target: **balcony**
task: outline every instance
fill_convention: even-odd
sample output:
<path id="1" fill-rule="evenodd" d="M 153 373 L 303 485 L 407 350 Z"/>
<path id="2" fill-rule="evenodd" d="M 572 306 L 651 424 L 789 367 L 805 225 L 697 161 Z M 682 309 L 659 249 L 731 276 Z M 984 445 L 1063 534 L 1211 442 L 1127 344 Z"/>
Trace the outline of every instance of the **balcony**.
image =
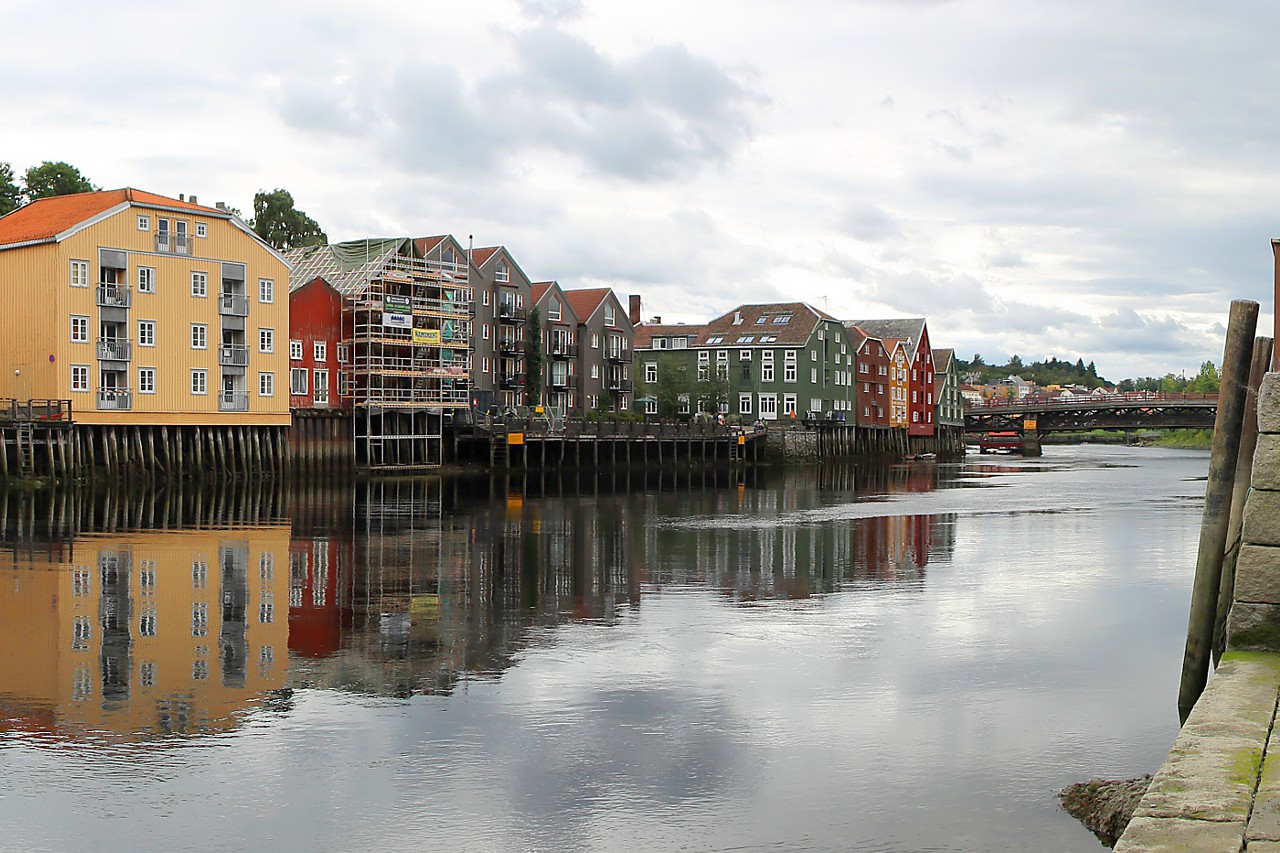
<path id="1" fill-rule="evenodd" d="M 218 357 L 220 366 L 246 367 L 248 359 L 248 351 L 246 346 L 240 345 L 222 345 L 219 349 L 219 353 Z"/>
<path id="2" fill-rule="evenodd" d="M 103 388 L 96 393 L 98 410 L 119 410 L 126 411 L 131 409 L 131 390 L 123 388 Z"/>
<path id="3" fill-rule="evenodd" d="M 218 401 L 219 411 L 224 412 L 243 412 L 248 411 L 248 391 L 223 391 L 219 392 Z"/>
<path id="4" fill-rule="evenodd" d="M 606 353 L 606 359 L 615 362 L 630 362 L 630 353 L 628 350 L 616 349 L 609 349 Z"/>
<path id="5" fill-rule="evenodd" d="M 131 340 L 122 338 L 100 338 L 97 342 L 97 359 L 108 361 L 131 361 Z"/>
<path id="6" fill-rule="evenodd" d="M 523 343 L 519 341 L 502 340 L 499 344 L 499 351 L 504 355 L 509 355 L 516 356 L 522 354 L 524 349 Z"/>
<path id="7" fill-rule="evenodd" d="M 191 238 L 186 235 L 180 235 L 167 232 L 155 232 L 155 252 L 179 255 L 190 255 L 192 246 Z"/>
<path id="8" fill-rule="evenodd" d="M 605 384 L 606 389 L 610 391 L 623 392 L 629 392 L 633 390 L 633 385 L 631 381 L 617 378 L 610 378 L 606 379 Z"/>
<path id="9" fill-rule="evenodd" d="M 513 305 L 503 303 L 499 306 L 498 313 L 500 322 L 505 323 L 519 323 L 524 321 L 526 315 L 525 309 L 516 307 Z"/>
<path id="10" fill-rule="evenodd" d="M 97 305 L 101 307 L 108 307 L 129 308 L 131 304 L 131 289 L 127 286 L 112 284 L 100 284 L 97 288 Z"/>
<path id="11" fill-rule="evenodd" d="M 555 375 L 553 374 L 550 379 L 550 387 L 556 389 L 568 389 L 577 387 L 577 377 L 568 375 Z"/>
<path id="12" fill-rule="evenodd" d="M 248 313 L 248 301 L 247 296 L 243 295 L 227 293 L 221 293 L 219 303 L 219 314 L 230 316 L 246 317 Z"/>
<path id="13" fill-rule="evenodd" d="M 500 388 L 506 390 L 516 390 L 524 386 L 524 378 L 522 374 L 504 373 L 500 379 Z"/>
<path id="14" fill-rule="evenodd" d="M 554 359 L 568 359 L 576 357 L 578 353 L 577 345 L 553 341 L 550 348 L 550 356 Z"/>

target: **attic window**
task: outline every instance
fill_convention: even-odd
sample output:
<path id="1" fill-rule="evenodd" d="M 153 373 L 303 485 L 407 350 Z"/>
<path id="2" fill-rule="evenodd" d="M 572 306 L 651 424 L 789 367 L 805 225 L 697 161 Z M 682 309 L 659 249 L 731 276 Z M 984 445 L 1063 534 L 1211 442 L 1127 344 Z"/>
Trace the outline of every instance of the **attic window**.
<path id="1" fill-rule="evenodd" d="M 754 342 L 754 335 L 739 336 L 736 342 L 738 344 L 748 344 Z"/>
<path id="2" fill-rule="evenodd" d="M 791 315 L 778 315 L 773 318 L 773 324 L 777 325 L 788 324 L 793 316 Z"/>
<path id="3" fill-rule="evenodd" d="M 499 261 L 495 268 L 495 277 L 498 282 L 505 283 L 510 281 L 510 274 L 509 269 L 505 262 Z"/>
<path id="4" fill-rule="evenodd" d="M 768 314 L 762 315 L 756 319 L 756 325 L 765 325 L 768 319 Z"/>
<path id="5" fill-rule="evenodd" d="M 714 336 L 707 339 L 707 344 L 717 344 L 722 343 L 724 339 L 723 336 Z"/>

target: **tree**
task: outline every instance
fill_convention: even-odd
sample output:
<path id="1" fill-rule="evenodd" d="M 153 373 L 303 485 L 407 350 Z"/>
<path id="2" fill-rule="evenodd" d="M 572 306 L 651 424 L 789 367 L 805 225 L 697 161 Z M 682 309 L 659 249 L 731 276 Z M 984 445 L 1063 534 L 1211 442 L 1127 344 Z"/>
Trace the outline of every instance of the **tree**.
<path id="1" fill-rule="evenodd" d="M 98 189 L 75 167 L 61 161 L 54 162 L 44 161 L 38 166 L 29 167 L 25 172 L 24 180 L 27 200 L 30 201 L 57 196 L 94 191 Z"/>
<path id="2" fill-rule="evenodd" d="M 1021 359 L 1016 353 L 1010 356 L 1008 364 L 1009 369 L 1016 371 L 1022 369 L 1024 365 Z"/>
<path id="3" fill-rule="evenodd" d="M 1211 393 L 1219 391 L 1220 376 L 1218 370 L 1212 361 L 1207 361 L 1202 364 L 1198 374 L 1189 384 L 1187 391 L 1199 393 Z"/>
<path id="4" fill-rule="evenodd" d="M 980 354 L 975 353 L 970 363 L 974 368 L 978 367 L 985 366 L 985 362 L 983 358 Z"/>
<path id="5" fill-rule="evenodd" d="M 542 398 L 543 365 L 542 334 L 539 309 L 535 306 L 530 312 L 526 321 L 525 348 L 527 400 L 530 406 L 540 405 Z"/>
<path id="6" fill-rule="evenodd" d="M 254 218 L 250 225 L 258 236 L 281 252 L 304 246 L 326 245 L 329 239 L 317 222 L 296 208 L 292 195 L 286 189 L 278 188 L 270 192 L 261 191 L 255 194 L 253 204 Z"/>
<path id="7" fill-rule="evenodd" d="M 638 398 L 650 397 L 656 402 L 658 416 L 664 418 L 675 418 L 679 415 L 684 401 L 692 391 L 687 360 L 672 354 L 660 354 L 655 357 L 656 382 L 647 382 L 647 373 L 648 353 L 645 362 L 637 362 L 638 386 Z"/>
<path id="8" fill-rule="evenodd" d="M 698 409 L 713 414 L 720 412 L 723 406 L 727 406 L 729 401 L 730 385 L 727 372 L 720 372 L 718 364 L 716 369 L 709 371 L 695 383 L 694 395 L 698 403 Z"/>
<path id="9" fill-rule="evenodd" d="M 14 181 L 15 177 L 10 163 L 0 163 L 0 217 L 18 208 L 22 203 L 22 195 L 21 191 Z"/>

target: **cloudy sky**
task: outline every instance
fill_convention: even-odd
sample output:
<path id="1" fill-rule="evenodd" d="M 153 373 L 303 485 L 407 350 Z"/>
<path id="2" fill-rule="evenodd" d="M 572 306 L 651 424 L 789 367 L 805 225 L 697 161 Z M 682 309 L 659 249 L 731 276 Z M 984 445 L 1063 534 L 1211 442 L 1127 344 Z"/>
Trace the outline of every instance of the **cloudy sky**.
<path id="1" fill-rule="evenodd" d="M 953 345 L 964 355 L 1086 358 L 1109 378 L 1194 370 L 1205 358 L 1219 361 L 1229 299 L 1257 299 L 1271 325 L 1271 236 L 1278 236 L 1276 145 L 1280 132 L 1280 57 L 1270 34 L 1280 30 L 1280 5 L 1266 2 L 1166 0 L 796 0 L 787 4 L 748 0 L 499 0 L 388 2 L 367 6 L 324 0 L 297 3 L 4 0 L 5 20 L 14 25 L 0 61 L 6 104 L 0 126 L 0 159 L 20 170 L 46 159 L 70 161 L 101 187 L 132 186 L 250 209 L 255 190 L 285 186 L 333 238 L 451 232 L 478 245 L 505 244 L 530 277 L 643 294 L 645 315 L 693 323 L 747 301 L 804 299 L 843 318 L 928 314 L 935 346 Z"/>

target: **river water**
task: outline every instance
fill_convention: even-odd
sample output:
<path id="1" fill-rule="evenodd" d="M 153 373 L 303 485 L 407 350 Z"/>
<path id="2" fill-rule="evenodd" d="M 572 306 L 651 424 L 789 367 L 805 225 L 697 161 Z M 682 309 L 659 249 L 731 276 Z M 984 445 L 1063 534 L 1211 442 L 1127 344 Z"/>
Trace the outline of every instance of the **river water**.
<path id="1" fill-rule="evenodd" d="M 1094 851 L 1099 843 L 1057 807 L 1056 790 L 1094 775 L 1127 777 L 1156 769 L 1177 732 L 1176 692 L 1207 462 L 1204 452 L 1116 447 L 1049 447 L 1041 460 L 971 456 L 966 462 L 857 469 L 835 466 L 717 474 L 392 481 L 347 488 L 224 487 L 201 491 L 12 494 L 0 500 L 0 849 L 7 851 L 195 850 L 732 851 Z"/>

